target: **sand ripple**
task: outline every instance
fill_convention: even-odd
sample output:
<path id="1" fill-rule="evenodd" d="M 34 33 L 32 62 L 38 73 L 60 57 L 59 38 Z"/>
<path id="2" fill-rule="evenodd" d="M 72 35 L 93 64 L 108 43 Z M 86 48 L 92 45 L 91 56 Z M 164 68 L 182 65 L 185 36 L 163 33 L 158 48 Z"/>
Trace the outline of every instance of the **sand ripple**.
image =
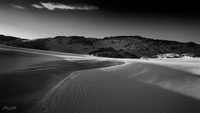
<path id="1" fill-rule="evenodd" d="M 38 111 L 45 108 L 47 113 L 63 113 L 68 112 L 73 113 L 77 113 L 81 112 L 86 113 L 112 113 L 110 112 L 117 113 L 141 113 L 152 112 L 156 113 L 189 112 L 199 112 L 200 110 L 199 106 L 200 102 L 197 100 L 188 96 L 173 91 L 158 85 L 153 84 L 146 82 L 149 77 L 145 77 L 144 73 L 140 73 L 144 77 L 134 78 L 130 78 L 129 74 L 138 70 L 134 70 L 126 73 L 125 72 L 129 70 L 126 68 L 122 68 L 117 71 L 106 71 L 94 69 L 75 72 L 75 73 L 63 81 L 51 91 L 47 94 L 44 100 L 38 103 L 36 107 Z M 151 74 L 150 79 L 155 73 L 147 73 Z M 159 80 L 165 80 L 164 78 Z"/>

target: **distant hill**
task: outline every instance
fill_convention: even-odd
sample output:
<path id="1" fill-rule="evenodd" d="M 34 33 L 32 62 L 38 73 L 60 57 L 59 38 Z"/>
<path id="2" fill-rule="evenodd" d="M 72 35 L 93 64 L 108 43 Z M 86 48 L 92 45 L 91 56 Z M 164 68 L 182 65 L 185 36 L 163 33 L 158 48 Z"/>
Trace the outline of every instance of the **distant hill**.
<path id="1" fill-rule="evenodd" d="M 0 35 L 0 43 L 2 43 L 15 40 L 20 40 L 20 38 L 9 36 Z"/>
<path id="2" fill-rule="evenodd" d="M 118 36 L 106 37 L 102 39 L 92 38 L 86 38 L 82 36 L 59 36 L 52 38 L 46 38 L 34 40 L 28 40 L 22 39 L 15 37 L 0 35 L 0 44 L 11 46 L 28 48 L 46 50 L 64 52 L 70 53 L 85 54 L 90 54 L 94 55 L 107 57 L 126 58 L 138 58 L 144 56 L 151 57 L 154 55 L 166 53 L 175 53 L 179 54 L 190 53 L 194 53 L 196 57 L 197 56 L 200 56 L 200 45 L 193 42 L 189 42 L 185 43 L 181 42 L 165 40 L 152 39 L 139 36 Z"/>

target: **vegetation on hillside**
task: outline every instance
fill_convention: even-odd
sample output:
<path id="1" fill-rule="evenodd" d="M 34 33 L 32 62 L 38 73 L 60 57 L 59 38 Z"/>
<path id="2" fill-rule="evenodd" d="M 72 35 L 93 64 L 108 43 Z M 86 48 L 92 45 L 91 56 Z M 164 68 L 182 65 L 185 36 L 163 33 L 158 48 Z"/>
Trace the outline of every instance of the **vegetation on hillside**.
<path id="1" fill-rule="evenodd" d="M 0 35 L 0 44 L 2 44 L 12 46 L 29 48 L 36 49 L 47 50 L 56 51 L 69 52 L 81 54 L 93 54 L 99 56 L 107 57 L 124 58 L 136 58 L 144 56 L 151 57 L 154 55 L 168 53 L 178 53 L 176 54 L 192 53 L 196 55 L 194 56 L 200 56 L 200 45 L 193 42 L 188 42 L 186 43 L 174 41 L 164 40 L 146 38 L 139 36 L 116 36 L 106 37 L 102 39 L 90 38 L 86 38 L 82 36 L 58 36 L 54 38 L 48 38 L 33 40 L 26 40 L 14 37 L 4 36 L 5 35 Z"/>

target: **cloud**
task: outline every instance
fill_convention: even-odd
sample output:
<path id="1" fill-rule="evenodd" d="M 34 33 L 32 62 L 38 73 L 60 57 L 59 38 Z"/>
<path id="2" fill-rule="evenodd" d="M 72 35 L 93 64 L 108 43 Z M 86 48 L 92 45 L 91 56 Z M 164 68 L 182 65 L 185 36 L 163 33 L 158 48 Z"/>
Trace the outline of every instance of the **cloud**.
<path id="1" fill-rule="evenodd" d="M 96 10 L 99 8 L 95 6 L 81 5 L 68 5 L 56 3 L 46 3 L 40 2 L 40 5 L 36 4 L 32 4 L 33 7 L 43 9 L 41 8 L 45 8 L 49 10 L 53 10 L 57 9 L 64 10 Z"/>
<path id="2" fill-rule="evenodd" d="M 32 4 L 31 6 L 32 6 L 39 9 L 43 9 L 44 7 L 41 6 L 36 4 Z"/>
<path id="3" fill-rule="evenodd" d="M 26 8 L 18 5 L 10 5 L 14 8 L 19 9 L 24 9 Z"/>

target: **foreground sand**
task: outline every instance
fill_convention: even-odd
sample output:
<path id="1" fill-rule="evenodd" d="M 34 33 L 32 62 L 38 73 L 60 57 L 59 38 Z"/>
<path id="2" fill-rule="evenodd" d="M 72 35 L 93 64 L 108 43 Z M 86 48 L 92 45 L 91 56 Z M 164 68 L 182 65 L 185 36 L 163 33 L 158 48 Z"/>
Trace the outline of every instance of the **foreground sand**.
<path id="1" fill-rule="evenodd" d="M 150 113 L 148 112 L 157 113 L 196 113 L 200 112 L 200 76 L 198 71 L 200 68 L 200 63 L 195 60 L 196 63 L 192 63 L 181 59 L 181 62 L 175 62 L 178 60 L 171 61 L 151 59 L 150 60 L 130 59 L 116 59 L 89 57 L 76 57 L 70 54 L 66 56 L 64 55 L 59 56 L 58 54 L 54 55 L 46 55 L 29 53 L 24 51 L 23 53 L 16 52 L 23 56 L 20 61 L 13 66 L 6 64 L 11 62 L 11 58 L 3 63 L 8 67 L 0 67 L 5 72 L 0 74 L 0 87 L 1 91 L 0 95 L 1 103 L 1 107 L 8 106 L 15 106 L 17 108 L 9 111 L 15 112 L 49 113 L 80 113 L 78 112 L 87 113 L 105 113 L 103 112 L 112 113 Z M 7 57 L 1 57 L 3 53 L 5 56 L 5 51 L 0 53 L 0 58 L 7 59 L 9 55 L 7 53 Z M 22 53 L 30 56 L 24 58 Z M 9 112 L 7 111 L 2 109 L 2 112 Z M 34 63 L 27 63 L 31 60 Z M 15 59 L 17 55 L 13 55 Z M 29 60 L 22 60 L 26 58 Z"/>

